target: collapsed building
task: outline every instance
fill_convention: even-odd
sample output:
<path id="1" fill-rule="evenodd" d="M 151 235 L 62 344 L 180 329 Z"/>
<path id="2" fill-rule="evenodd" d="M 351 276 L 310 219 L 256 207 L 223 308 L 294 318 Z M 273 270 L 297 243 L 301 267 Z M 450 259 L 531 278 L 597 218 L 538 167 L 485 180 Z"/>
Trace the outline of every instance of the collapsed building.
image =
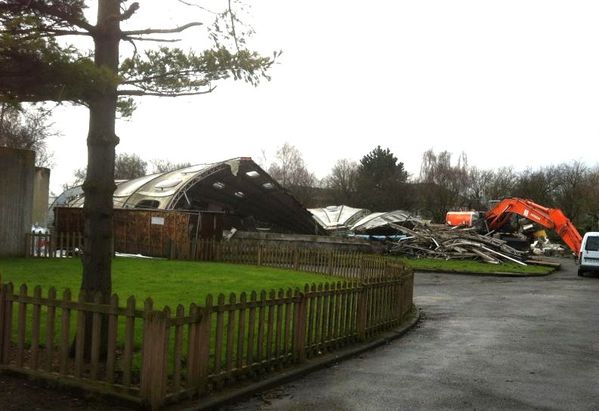
<path id="1" fill-rule="evenodd" d="M 370 214 L 370 210 L 350 207 L 345 205 L 337 205 L 320 208 L 313 208 L 308 210 L 316 221 L 330 234 L 341 235 L 345 235 L 350 231 L 352 226 L 358 221 L 364 217 Z"/>
<path id="2" fill-rule="evenodd" d="M 221 239 L 227 231 L 269 232 L 310 235 L 321 235 L 326 233 L 301 203 L 250 158 L 242 157 L 215 163 L 200 164 L 168 172 L 154 174 L 130 180 L 116 181 L 117 187 L 113 195 L 114 211 L 114 247 L 117 252 L 160 256 L 184 256 L 201 240 Z M 53 223 L 52 230 L 58 236 L 83 232 L 84 220 L 83 216 L 84 194 L 79 186 L 59 195 L 52 206 Z"/>
<path id="3" fill-rule="evenodd" d="M 425 221 L 415 216 L 411 213 L 403 210 L 393 210 L 395 211 L 383 212 L 378 212 L 367 215 L 355 223 L 351 229 L 357 234 L 380 236 L 393 236 L 401 233 L 401 231 L 397 229 L 396 225 L 411 227 L 413 227 L 418 224 L 424 224 Z"/>
<path id="4" fill-rule="evenodd" d="M 372 213 L 366 209 L 353 208 L 345 205 L 339 205 L 337 206 L 330 206 L 323 208 L 316 208 L 308 210 L 313 216 L 316 221 L 328 232 L 335 235 L 354 235 L 354 234 L 366 236 L 391 236 L 401 233 L 393 226 L 396 224 L 412 227 L 416 224 L 422 224 L 425 222 L 408 211 L 398 210 L 383 212 L 376 212 Z"/>
<path id="5" fill-rule="evenodd" d="M 249 157 L 241 157 L 215 163 L 201 164 L 163 173 L 154 174 L 127 181 L 118 181 L 113 197 L 115 208 L 128 209 L 192 211 L 222 213 L 224 229 L 233 227 L 243 230 L 270 230 L 280 232 L 303 234 L 323 234 L 324 230 L 314 221 L 310 213 L 286 190 L 280 185 Z M 84 195 L 81 190 L 73 190 L 69 199 L 61 195 L 54 206 L 83 207 Z"/>

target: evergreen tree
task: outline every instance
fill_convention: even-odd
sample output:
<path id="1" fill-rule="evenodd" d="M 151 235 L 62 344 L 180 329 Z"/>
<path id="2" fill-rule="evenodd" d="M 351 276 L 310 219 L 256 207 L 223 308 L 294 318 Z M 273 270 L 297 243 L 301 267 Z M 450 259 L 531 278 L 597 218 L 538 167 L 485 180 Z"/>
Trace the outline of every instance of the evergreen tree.
<path id="1" fill-rule="evenodd" d="M 387 148 L 383 150 L 380 145 L 362 158 L 358 167 L 357 174 L 356 185 L 360 200 L 360 206 L 375 211 L 389 211 L 396 208 L 406 207 L 408 199 L 404 197 L 405 186 L 408 176 L 403 163 L 398 161 L 397 157 Z"/>
<path id="2" fill-rule="evenodd" d="M 88 106 L 90 115 L 88 136 L 88 165 L 84 183 L 85 249 L 82 257 L 83 267 L 82 289 L 86 291 L 89 299 L 98 290 L 107 297 L 111 291 L 112 195 L 114 191 L 115 147 L 119 141 L 115 131 L 116 111 L 129 116 L 134 107 L 132 98 L 136 96 L 175 96 L 204 94 L 213 91 L 215 81 L 230 78 L 256 84 L 265 77 L 275 57 L 264 57 L 246 48 L 245 34 L 240 28 L 241 23 L 228 2 L 224 2 L 224 12 L 207 14 L 215 18 L 213 24 L 204 25 L 203 21 L 190 21 L 171 28 L 122 29 L 130 24 L 141 4 L 125 0 L 101 0 L 95 1 L 73 0 L 5 0 L 0 3 L 0 102 L 38 102 L 45 101 L 68 102 Z M 173 36 L 201 26 L 207 27 L 206 37 L 212 41 L 213 46 L 200 52 L 186 51 L 174 46 Z M 131 55 L 120 61 L 120 43 L 135 44 L 146 41 L 160 45 L 155 48 L 144 48 L 141 53 L 138 46 L 131 48 Z M 90 39 L 94 50 L 78 48 L 68 43 L 73 37 Z M 88 5 L 94 5 L 97 17 L 94 25 L 85 13 Z M 166 11 L 173 4 L 169 1 L 161 1 L 161 6 Z M 173 3 L 199 6 L 193 0 Z"/>

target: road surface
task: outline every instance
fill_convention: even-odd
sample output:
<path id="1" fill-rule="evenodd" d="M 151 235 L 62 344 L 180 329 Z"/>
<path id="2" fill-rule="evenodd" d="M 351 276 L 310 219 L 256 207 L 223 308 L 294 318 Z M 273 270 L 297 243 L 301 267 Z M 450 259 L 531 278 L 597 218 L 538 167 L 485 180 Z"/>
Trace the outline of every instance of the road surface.
<path id="1" fill-rule="evenodd" d="M 423 313 L 423 319 L 416 328 L 400 339 L 385 346 L 255 397 L 245 402 L 230 406 L 228 410 L 303 410 L 484 409 L 512 409 L 599 410 L 599 276 L 578 277 L 572 260 L 562 260 L 562 270 L 547 277 L 529 278 L 486 277 L 424 273 L 416 273 L 416 303 Z"/>

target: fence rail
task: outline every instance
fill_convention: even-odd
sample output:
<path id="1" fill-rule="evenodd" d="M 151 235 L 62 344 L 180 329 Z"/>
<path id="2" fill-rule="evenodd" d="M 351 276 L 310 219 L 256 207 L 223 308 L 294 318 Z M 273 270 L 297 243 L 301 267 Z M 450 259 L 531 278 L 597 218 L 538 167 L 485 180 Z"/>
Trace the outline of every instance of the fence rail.
<path id="1" fill-rule="evenodd" d="M 327 248 L 307 248 L 289 245 L 279 246 L 262 244 L 256 241 L 248 240 L 217 241 L 216 240 L 189 241 L 181 250 L 173 245 L 169 257 L 175 259 L 222 262 L 263 266 L 292 269 L 298 271 L 324 274 L 343 278 L 349 280 L 360 280 L 378 276 L 384 272 L 387 260 L 375 255 L 366 255 L 358 251 L 338 250 Z M 76 256 L 85 251 L 82 233 L 60 233 L 59 235 L 49 234 L 27 234 L 26 243 L 26 253 L 27 257 L 50 258 L 62 258 Z"/>
<path id="2" fill-rule="evenodd" d="M 39 286 L 32 292 L 24 285 L 15 291 L 13 284 L 0 282 L 0 368 L 54 380 L 58 379 L 121 396 L 153 409 L 183 399 L 203 396 L 249 379 L 254 379 L 374 336 L 401 323 L 413 308 L 413 273 L 405 266 L 390 263 L 382 257 L 345 253 L 235 244 L 220 245 L 208 242 L 197 249 L 210 250 L 210 260 L 291 268 L 325 273 L 340 278 L 336 282 L 306 285 L 303 289 L 276 290 L 214 296 L 208 295 L 203 303 L 156 310 L 150 298 L 141 305 L 133 296 L 122 302 L 117 295 L 88 298 L 83 293 L 73 300 L 71 290 L 65 290 L 59 298 L 53 287 L 44 296 Z"/>

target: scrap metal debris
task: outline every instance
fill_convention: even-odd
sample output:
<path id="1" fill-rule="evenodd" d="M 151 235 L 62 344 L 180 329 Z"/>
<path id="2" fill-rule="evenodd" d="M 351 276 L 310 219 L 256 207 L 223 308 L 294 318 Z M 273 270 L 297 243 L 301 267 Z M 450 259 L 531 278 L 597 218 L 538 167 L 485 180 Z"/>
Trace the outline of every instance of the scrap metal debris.
<path id="1" fill-rule="evenodd" d="M 482 235 L 477 232 L 476 228 L 454 227 L 443 225 L 416 224 L 412 229 L 399 225 L 390 223 L 392 227 L 406 236 L 391 245 L 390 253 L 398 255 L 420 258 L 457 259 L 474 259 L 493 264 L 499 264 L 505 261 L 510 261 L 522 265 L 527 265 L 525 262 L 529 252 L 519 251 L 512 247 L 508 246 L 506 241 L 494 237 L 490 235 Z"/>
<path id="2" fill-rule="evenodd" d="M 351 230 L 357 234 L 382 235 L 391 235 L 396 234 L 395 226 L 400 225 L 409 228 L 411 228 L 417 225 L 422 225 L 426 222 L 409 212 L 401 210 L 395 210 L 388 212 L 378 212 L 372 213 L 362 218 L 351 227 Z"/>
<path id="3" fill-rule="evenodd" d="M 532 254 L 539 256 L 564 256 L 567 251 L 562 245 L 555 243 L 550 242 L 547 238 L 539 238 L 531 244 Z"/>

